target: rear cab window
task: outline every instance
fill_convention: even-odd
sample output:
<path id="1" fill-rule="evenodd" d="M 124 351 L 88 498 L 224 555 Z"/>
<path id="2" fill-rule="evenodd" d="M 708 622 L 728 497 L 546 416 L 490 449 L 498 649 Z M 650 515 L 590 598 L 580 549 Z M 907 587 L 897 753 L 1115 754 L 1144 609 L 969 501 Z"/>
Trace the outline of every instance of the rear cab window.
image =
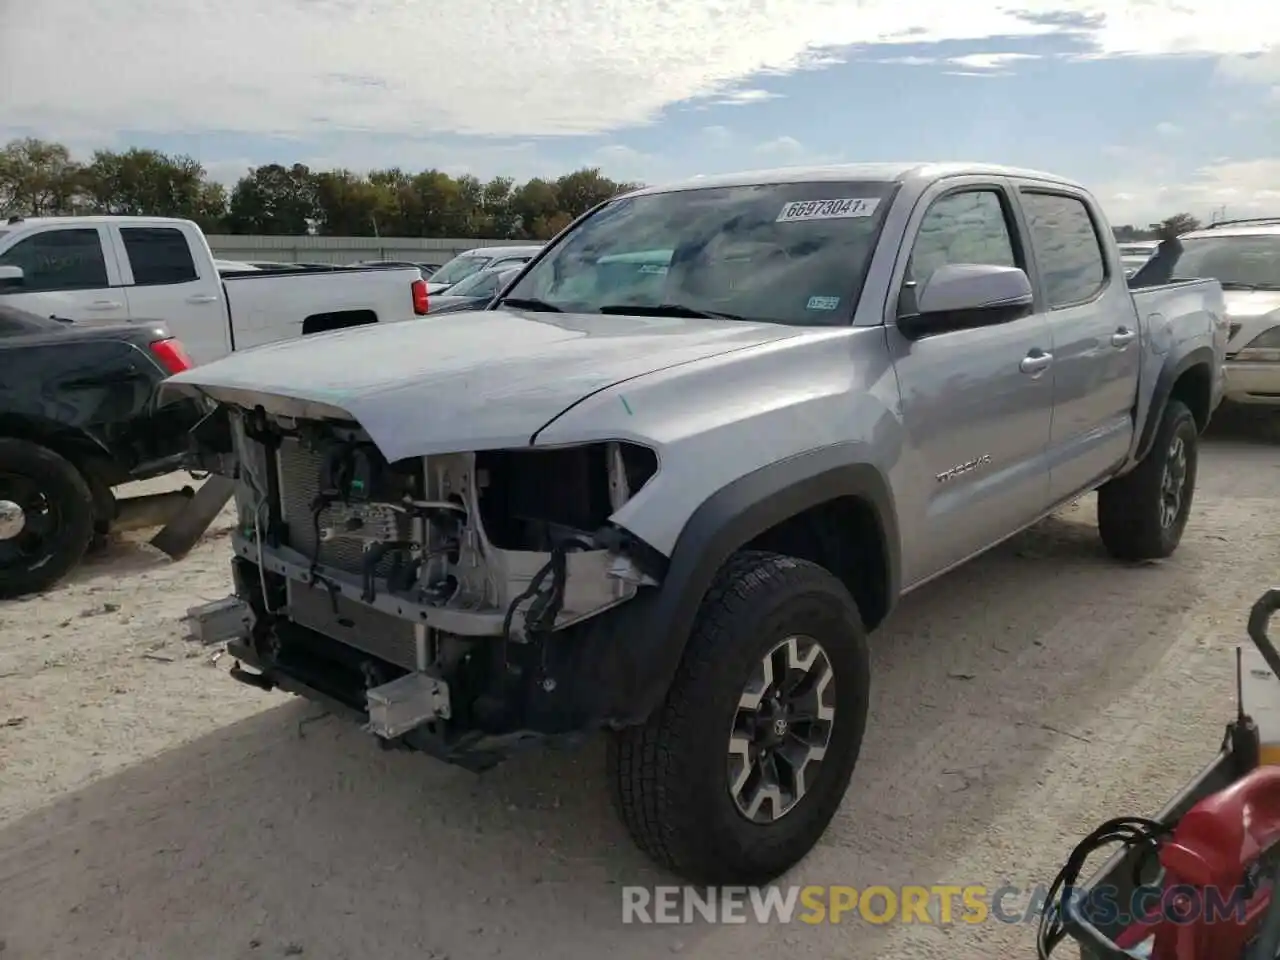
<path id="1" fill-rule="evenodd" d="M 110 284 L 100 233 L 95 227 L 44 230 L 21 239 L 0 255 L 0 265 L 20 267 L 24 275 L 21 280 L 0 281 L 0 293 L 21 293 L 108 288 Z"/>
<path id="2" fill-rule="evenodd" d="M 1034 188 L 1025 188 L 1020 191 L 1022 206 L 1030 228 L 1032 246 L 1049 309 L 1058 309 L 1088 302 L 1096 298 L 1108 285 L 1109 273 L 1106 253 L 1094 218 L 1087 204 L 1078 196 Z"/>
<path id="3" fill-rule="evenodd" d="M 169 227 L 121 227 L 120 234 L 133 276 L 134 285 L 141 286 L 185 283 L 197 280 L 198 274 L 188 240 L 181 230 Z"/>

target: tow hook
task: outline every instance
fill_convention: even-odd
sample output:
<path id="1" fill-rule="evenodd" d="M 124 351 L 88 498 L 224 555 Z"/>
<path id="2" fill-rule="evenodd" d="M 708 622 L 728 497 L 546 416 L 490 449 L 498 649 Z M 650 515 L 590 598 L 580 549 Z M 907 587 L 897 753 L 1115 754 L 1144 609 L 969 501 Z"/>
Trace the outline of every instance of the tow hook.
<path id="1" fill-rule="evenodd" d="M 277 687 L 275 683 L 264 675 L 250 672 L 245 670 L 239 661 L 235 661 L 229 672 L 231 677 L 248 685 L 264 691 L 270 691 Z"/>

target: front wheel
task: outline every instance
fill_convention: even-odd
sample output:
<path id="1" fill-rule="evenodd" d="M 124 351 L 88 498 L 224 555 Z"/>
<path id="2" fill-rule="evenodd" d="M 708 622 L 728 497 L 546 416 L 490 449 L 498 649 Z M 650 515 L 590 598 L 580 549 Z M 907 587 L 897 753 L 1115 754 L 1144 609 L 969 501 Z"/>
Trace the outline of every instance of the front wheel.
<path id="1" fill-rule="evenodd" d="M 865 631 L 852 597 L 836 578 L 816 564 L 775 554 L 746 552 L 734 556 L 721 570 L 701 606 L 682 664 L 663 705 L 646 723 L 611 735 L 609 763 L 616 807 L 637 845 L 659 864 L 695 883 L 756 885 L 769 882 L 801 860 L 819 840 L 841 803 L 858 757 L 866 723 L 870 667 Z"/>
<path id="2" fill-rule="evenodd" d="M 1180 543 L 1190 513 L 1196 482 L 1199 431 L 1191 411 L 1180 401 L 1171 399 L 1164 410 L 1151 450 L 1132 471 L 1105 484 L 1098 490 L 1097 511 L 1099 532 L 1108 551 L 1118 559 L 1131 560 L 1161 559 L 1170 556 Z"/>
<path id="3" fill-rule="evenodd" d="M 94 533 L 94 502 L 88 484 L 74 465 L 52 450 L 24 440 L 0 438 L 0 599 L 42 591 L 57 582 L 81 561 Z"/>

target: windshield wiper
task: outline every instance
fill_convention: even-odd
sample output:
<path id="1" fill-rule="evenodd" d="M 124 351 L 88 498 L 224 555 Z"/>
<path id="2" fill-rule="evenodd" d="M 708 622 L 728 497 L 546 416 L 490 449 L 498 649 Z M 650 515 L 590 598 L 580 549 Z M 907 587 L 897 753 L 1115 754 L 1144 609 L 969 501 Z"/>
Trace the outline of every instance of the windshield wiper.
<path id="1" fill-rule="evenodd" d="M 748 322 L 747 318 L 734 314 L 696 309 L 682 304 L 670 303 L 655 305 L 619 304 L 609 304 L 598 307 L 598 312 L 602 314 L 614 314 L 661 317 L 679 317 L 695 319 L 715 319 Z"/>
<path id="2" fill-rule="evenodd" d="M 497 306 L 506 306 L 514 308 L 538 312 L 564 312 L 561 308 L 538 298 L 503 298 L 497 301 Z"/>

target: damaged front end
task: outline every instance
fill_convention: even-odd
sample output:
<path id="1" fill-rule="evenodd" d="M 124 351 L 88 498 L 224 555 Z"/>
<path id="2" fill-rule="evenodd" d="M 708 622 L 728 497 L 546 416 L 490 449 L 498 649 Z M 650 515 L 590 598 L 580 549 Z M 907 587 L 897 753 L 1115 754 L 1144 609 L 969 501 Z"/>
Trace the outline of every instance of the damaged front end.
<path id="1" fill-rule="evenodd" d="M 205 643 L 227 643 L 237 678 L 267 689 L 280 687 L 356 715 L 387 744 L 414 747 L 476 770 L 493 764 L 523 743 L 579 735 L 624 715 L 629 679 L 625 634 L 639 625 L 625 610 L 660 581 L 664 558 L 608 520 L 659 468 L 654 451 L 633 443 L 611 442 L 568 447 L 452 453 L 389 462 L 356 422 L 336 417 L 299 418 L 226 404 L 198 433 L 205 461 L 235 475 L 239 522 L 232 535 L 235 596 L 190 611 L 192 636 Z"/>

